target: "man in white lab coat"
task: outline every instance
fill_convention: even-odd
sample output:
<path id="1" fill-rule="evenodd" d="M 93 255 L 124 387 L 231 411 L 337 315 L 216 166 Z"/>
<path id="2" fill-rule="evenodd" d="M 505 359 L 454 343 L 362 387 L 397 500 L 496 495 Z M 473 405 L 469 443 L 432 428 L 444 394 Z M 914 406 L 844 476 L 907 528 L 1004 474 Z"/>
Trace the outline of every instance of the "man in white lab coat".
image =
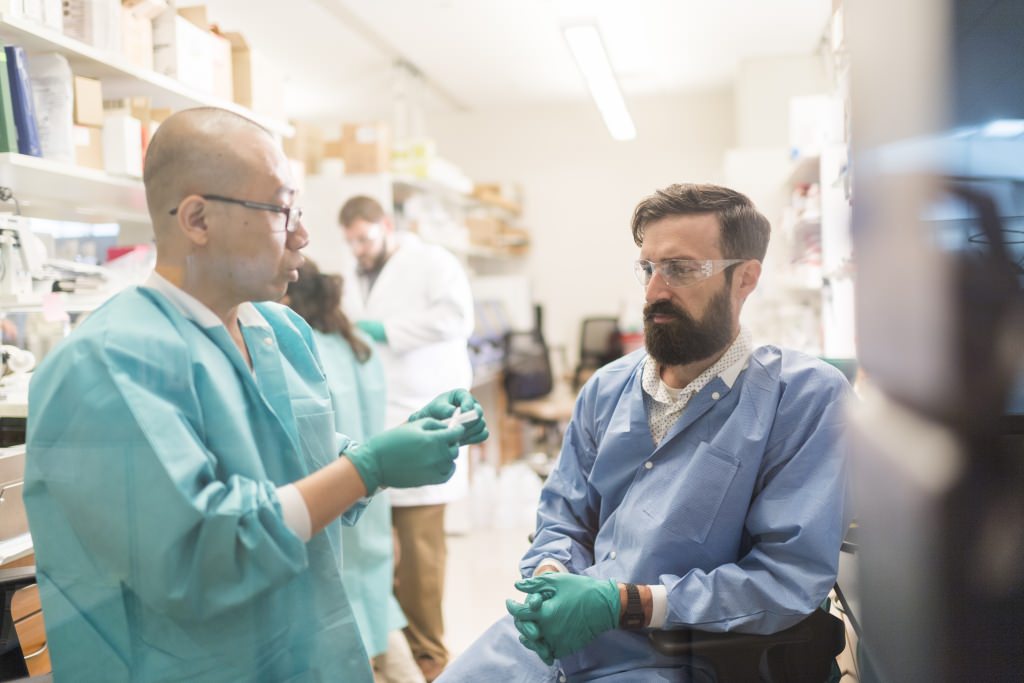
<path id="1" fill-rule="evenodd" d="M 460 263 L 450 252 L 438 246 L 425 244 L 416 235 L 396 234 L 393 223 L 380 204 L 370 197 L 358 196 L 346 201 L 338 218 L 357 263 L 361 310 L 351 311 L 359 327 L 373 339 L 385 367 L 387 382 L 387 426 L 404 423 L 411 413 L 440 392 L 453 387 L 468 388 L 471 383 L 471 368 L 466 344 L 473 327 L 473 305 L 468 279 Z M 443 642 L 442 598 L 446 556 L 444 513 L 446 503 L 465 495 L 468 481 L 465 452 L 457 460 L 457 471 L 448 483 L 392 492 L 393 522 L 400 547 L 396 594 L 409 623 L 406 633 L 412 649 L 428 681 L 437 676 L 447 663 L 448 653 Z"/>

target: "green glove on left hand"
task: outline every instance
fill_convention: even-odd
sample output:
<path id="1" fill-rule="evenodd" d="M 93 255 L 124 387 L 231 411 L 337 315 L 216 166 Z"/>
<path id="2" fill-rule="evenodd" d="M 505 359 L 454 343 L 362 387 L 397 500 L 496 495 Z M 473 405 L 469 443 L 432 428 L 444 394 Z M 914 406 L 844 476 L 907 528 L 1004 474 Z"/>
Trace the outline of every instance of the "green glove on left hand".
<path id="1" fill-rule="evenodd" d="M 618 584 L 610 580 L 601 580 L 574 574 L 550 572 L 536 577 L 519 581 L 515 585 L 518 590 L 528 593 L 527 605 L 508 600 L 506 607 L 515 620 L 520 633 L 536 647 L 529 647 L 544 659 L 541 651 L 545 645 L 553 658 L 561 658 L 580 650 L 602 633 L 617 627 L 621 605 Z M 538 603 L 536 595 L 544 599 Z M 540 640 L 533 638 L 539 632 Z M 537 631 L 527 626 L 537 626 Z"/>
<path id="2" fill-rule="evenodd" d="M 465 435 L 460 441 L 460 445 L 476 444 L 482 442 L 488 438 L 489 434 L 483 414 L 483 408 L 470 392 L 464 389 L 455 389 L 438 396 L 421 409 L 410 415 L 409 421 L 430 417 L 437 420 L 446 421 L 453 416 L 458 407 L 463 415 L 476 410 L 477 419 L 463 424 L 465 428 Z"/>
<path id="3" fill-rule="evenodd" d="M 455 471 L 455 461 L 458 455 L 457 444 L 464 434 L 461 426 L 450 427 L 441 421 L 428 418 L 403 424 L 370 437 L 366 442 L 347 450 L 345 454 L 355 467 L 370 496 L 381 486 L 404 488 L 443 483 L 449 480 Z"/>
<path id="4" fill-rule="evenodd" d="M 539 658 L 549 666 L 553 665 L 555 659 L 550 647 L 541 635 L 538 625 L 532 621 L 526 621 L 514 616 L 514 624 L 519 633 L 519 640 L 523 646 L 537 654 Z M 510 613 L 519 614 L 525 609 L 535 612 L 539 610 L 545 598 L 540 594 L 530 594 L 527 598 L 525 606 L 510 600 L 505 602 Z"/>
<path id="5" fill-rule="evenodd" d="M 374 341 L 382 344 L 387 343 L 387 337 L 385 328 L 382 322 L 375 320 L 360 320 L 355 323 L 356 326 L 370 337 Z"/>

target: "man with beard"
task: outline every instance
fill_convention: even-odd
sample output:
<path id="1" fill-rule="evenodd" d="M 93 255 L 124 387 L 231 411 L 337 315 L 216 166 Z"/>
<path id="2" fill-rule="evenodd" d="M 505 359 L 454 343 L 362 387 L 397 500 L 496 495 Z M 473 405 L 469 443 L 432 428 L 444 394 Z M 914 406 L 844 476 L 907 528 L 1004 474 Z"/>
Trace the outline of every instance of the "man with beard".
<path id="1" fill-rule="evenodd" d="M 385 369 L 387 390 L 386 427 L 404 423 L 418 406 L 447 387 L 469 388 L 472 374 L 468 351 L 468 338 L 473 328 L 473 304 L 468 279 L 457 259 L 447 249 L 424 243 L 414 234 L 397 234 L 389 216 L 375 199 L 359 195 L 345 202 L 338 217 L 357 263 L 360 294 L 349 313 L 372 339 Z M 442 607 L 446 562 L 445 505 L 464 496 L 469 482 L 464 448 L 453 477 L 444 484 L 392 491 L 393 523 L 399 546 L 395 594 L 409 622 L 405 631 L 411 649 L 427 681 L 433 680 L 447 664 Z"/>
<path id="2" fill-rule="evenodd" d="M 524 579 L 515 586 L 526 594 L 525 605 L 508 600 L 509 615 L 492 627 L 448 670 L 441 681 L 606 681 L 689 680 L 700 662 L 655 652 L 644 629 L 695 628 L 706 631 L 775 632 L 796 624 L 820 605 L 836 579 L 840 546 L 847 525 L 844 459 L 839 441 L 848 386 L 840 372 L 813 357 L 771 346 L 752 348 L 750 334 L 738 323 L 742 306 L 757 285 L 770 234 L 770 224 L 744 195 L 721 186 L 672 185 L 641 201 L 633 214 L 632 232 L 641 253 L 634 270 L 645 289 L 645 347 L 600 369 L 580 392 L 557 466 L 542 491 L 535 537 L 520 566 Z"/>

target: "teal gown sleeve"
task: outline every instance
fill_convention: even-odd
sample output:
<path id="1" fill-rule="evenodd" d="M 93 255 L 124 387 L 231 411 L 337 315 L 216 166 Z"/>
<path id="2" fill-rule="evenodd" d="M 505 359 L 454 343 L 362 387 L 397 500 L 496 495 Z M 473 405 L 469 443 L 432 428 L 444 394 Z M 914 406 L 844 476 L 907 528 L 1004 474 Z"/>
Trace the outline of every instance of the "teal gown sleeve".
<path id="1" fill-rule="evenodd" d="M 179 619 L 202 620 L 249 602 L 301 572 L 307 565 L 306 547 L 284 524 L 274 485 L 257 471 L 234 473 L 223 479 L 218 477 L 218 456 L 206 448 L 196 433 L 205 419 L 192 383 L 182 373 L 169 372 L 167 368 L 188 368 L 187 352 L 156 340 L 150 348 L 124 348 L 114 339 L 96 338 L 78 346 L 81 355 L 32 383 L 30 405 L 49 404 L 38 419 L 29 419 L 30 466 L 53 506 L 71 522 L 77 542 L 89 547 L 87 554 L 151 608 Z M 247 420 L 245 405 L 217 419 Z"/>

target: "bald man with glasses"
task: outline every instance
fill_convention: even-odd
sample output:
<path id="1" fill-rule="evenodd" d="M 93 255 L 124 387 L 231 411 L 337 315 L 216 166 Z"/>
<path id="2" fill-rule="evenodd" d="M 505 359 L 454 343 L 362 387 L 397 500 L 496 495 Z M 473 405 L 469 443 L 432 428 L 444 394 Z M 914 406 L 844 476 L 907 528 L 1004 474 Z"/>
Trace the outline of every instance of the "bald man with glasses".
<path id="1" fill-rule="evenodd" d="M 288 162 L 276 140 L 258 125 L 224 109 L 202 108 L 175 113 L 161 125 L 148 150 L 143 178 L 158 251 L 155 272 L 142 286 L 125 289 L 90 315 L 36 370 L 30 387 L 25 492 L 50 653 L 57 681 L 374 681 L 342 578 L 341 525 L 355 523 L 367 497 L 383 487 L 399 488 L 441 483 L 452 477 L 459 447 L 488 437 L 481 409 L 466 390 L 449 391 L 408 415 L 405 422 L 360 444 L 335 431 L 331 397 L 310 327 L 292 310 L 275 303 L 297 277 L 307 239 Z M 460 426 L 448 422 L 457 409 L 477 418 Z"/>

